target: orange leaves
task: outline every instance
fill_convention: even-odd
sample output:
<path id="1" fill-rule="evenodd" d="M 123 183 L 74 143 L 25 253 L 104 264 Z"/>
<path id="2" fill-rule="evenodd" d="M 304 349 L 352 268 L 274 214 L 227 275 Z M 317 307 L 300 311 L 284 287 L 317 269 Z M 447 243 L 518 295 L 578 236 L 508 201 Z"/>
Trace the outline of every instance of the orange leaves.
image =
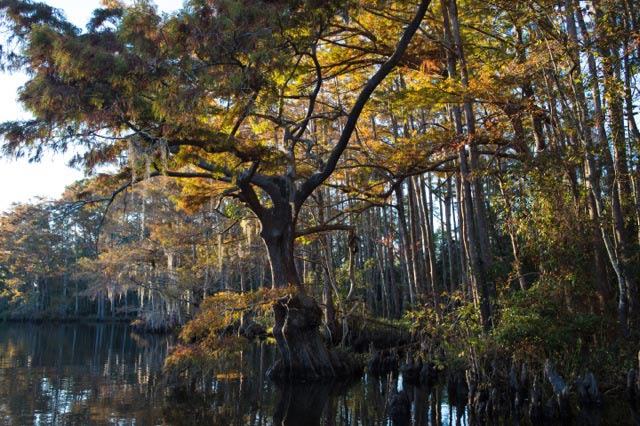
<path id="1" fill-rule="evenodd" d="M 121 0 L 101 0 L 101 4 L 106 8 L 120 8 L 124 7 L 124 2 Z"/>
<path id="2" fill-rule="evenodd" d="M 203 303 L 202 308 L 196 317 L 185 326 L 180 334 L 180 338 L 184 343 L 175 347 L 165 363 L 165 368 L 174 373 L 178 373 L 188 370 L 207 371 L 211 369 L 211 360 L 217 359 L 231 353 L 235 353 L 243 349 L 246 344 L 246 340 L 239 338 L 239 330 L 241 322 L 247 317 L 251 317 L 251 321 L 264 322 L 271 314 L 271 308 L 274 302 L 288 293 L 287 289 L 262 289 L 246 293 L 220 292 L 208 297 Z"/>
<path id="3" fill-rule="evenodd" d="M 245 315 L 249 314 L 255 318 L 266 318 L 271 315 L 271 306 L 278 299 L 287 294 L 288 289 L 270 289 L 262 288 L 259 290 L 245 293 L 225 292 L 219 292 L 209 297 L 203 302 L 201 310 L 193 321 L 186 325 L 179 336 L 183 341 L 192 343 L 196 342 L 200 345 L 207 348 L 215 348 L 224 337 L 238 328 L 239 323 Z"/>

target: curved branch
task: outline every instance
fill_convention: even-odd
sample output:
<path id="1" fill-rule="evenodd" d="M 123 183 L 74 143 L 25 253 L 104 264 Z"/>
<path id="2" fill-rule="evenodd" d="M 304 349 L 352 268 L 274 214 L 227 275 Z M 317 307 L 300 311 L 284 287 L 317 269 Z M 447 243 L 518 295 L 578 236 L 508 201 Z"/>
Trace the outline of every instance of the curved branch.
<path id="1" fill-rule="evenodd" d="M 347 231 L 353 231 L 355 227 L 348 225 L 334 224 L 336 225 L 321 225 L 312 227 L 302 230 L 295 232 L 295 238 L 299 238 L 305 236 L 321 233 L 334 231 L 338 230 Z"/>
<path id="2" fill-rule="evenodd" d="M 253 187 L 247 182 L 238 182 L 238 188 L 240 192 L 235 196 L 247 205 L 250 210 L 254 212 L 259 219 L 263 216 L 265 212 L 265 208 L 261 203 L 258 196 L 255 191 Z"/>
<path id="3" fill-rule="evenodd" d="M 401 57 L 405 52 L 424 17 L 431 0 L 422 0 L 416 14 L 411 22 L 406 28 L 394 52 L 388 60 L 382 64 L 376 73 L 367 81 L 355 102 L 349 114 L 343 131 L 338 141 L 332 151 L 327 162 L 322 171 L 315 173 L 304 182 L 296 195 L 296 207 L 300 208 L 304 202 L 316 188 L 329 178 L 335 169 L 340 158 L 345 150 L 354 131 L 358 120 L 366 104 L 374 91 L 379 85 L 391 72 L 398 63 Z"/>
<path id="4" fill-rule="evenodd" d="M 184 172 L 168 171 L 166 170 L 161 173 L 169 177 L 182 178 L 204 178 L 208 179 L 219 180 L 217 177 L 209 173 L 189 172 Z"/>
<path id="5" fill-rule="evenodd" d="M 321 65 L 320 64 L 317 57 L 317 42 L 312 45 L 310 56 L 314 64 L 316 75 L 316 84 L 309 98 L 309 103 L 306 117 L 304 119 L 297 127 L 293 135 L 294 140 L 301 138 L 313 114 L 317 97 L 320 92 L 323 82 Z"/>
<path id="6" fill-rule="evenodd" d="M 154 172 L 147 175 L 148 176 L 137 177 L 127 182 L 114 191 L 108 199 L 102 199 L 103 201 L 107 201 L 107 205 L 106 205 L 99 223 L 96 230 L 97 231 L 96 246 L 98 246 L 99 242 L 99 236 L 101 232 L 103 226 L 108 212 L 115 199 L 119 194 L 127 189 L 133 185 L 142 181 L 149 178 L 159 176 L 161 172 Z"/>

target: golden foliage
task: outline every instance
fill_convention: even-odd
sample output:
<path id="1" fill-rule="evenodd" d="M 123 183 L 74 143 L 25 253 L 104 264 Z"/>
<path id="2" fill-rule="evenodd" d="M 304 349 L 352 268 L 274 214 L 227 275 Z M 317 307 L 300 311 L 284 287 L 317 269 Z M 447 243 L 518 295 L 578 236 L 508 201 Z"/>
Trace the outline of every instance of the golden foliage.
<path id="1" fill-rule="evenodd" d="M 207 298 L 203 303 L 202 308 L 198 315 L 184 327 L 180 334 L 180 338 L 184 343 L 177 345 L 167 359 L 165 363 L 165 369 L 173 373 L 194 372 L 207 372 L 212 360 L 218 360 L 232 353 L 236 353 L 244 348 L 247 341 L 239 336 L 241 323 L 246 316 L 250 315 L 253 322 L 266 322 L 272 313 L 272 306 L 274 302 L 288 294 L 290 290 L 285 288 L 273 289 L 262 288 L 256 291 L 244 293 L 238 293 L 226 291 L 217 293 Z"/>

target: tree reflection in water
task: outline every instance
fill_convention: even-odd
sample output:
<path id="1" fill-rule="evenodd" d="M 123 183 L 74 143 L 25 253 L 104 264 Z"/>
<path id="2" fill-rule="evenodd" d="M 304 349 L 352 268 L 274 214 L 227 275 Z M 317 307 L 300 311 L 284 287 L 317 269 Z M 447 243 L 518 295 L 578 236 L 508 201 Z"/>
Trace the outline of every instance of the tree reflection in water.
<path id="1" fill-rule="evenodd" d="M 137 343 L 127 327 L 120 324 L 78 325 L 62 324 L 43 325 L 22 324 L 1 324 L 0 330 L 0 423 L 25 425 L 34 424 L 131 424 L 132 418 L 142 424 L 151 424 L 157 421 L 159 410 L 154 409 L 154 401 L 161 397 L 163 392 L 161 369 L 170 343 L 167 337 L 155 336 L 139 337 Z"/>
<path id="2" fill-rule="evenodd" d="M 277 386 L 265 378 L 266 368 L 273 363 L 274 348 L 266 344 L 257 344 L 239 356 L 226 360 L 215 367 L 216 374 L 200 378 L 185 389 L 167 388 L 161 371 L 172 338 L 161 335 L 139 335 L 123 324 L 14 324 L 0 324 L 0 424 L 109 425 L 155 424 L 178 425 L 319 425 L 328 426 L 351 425 L 387 425 L 391 423 L 386 416 L 386 403 L 391 389 L 402 389 L 402 382 L 395 377 L 378 378 L 366 377 L 349 384 L 312 384 L 293 386 Z M 432 419 L 441 420 L 441 395 L 424 389 L 406 387 L 407 392 L 414 406 L 412 424 L 425 426 Z"/>
<path id="3" fill-rule="evenodd" d="M 0 324 L 0 424 L 29 425 L 33 424 L 54 425 L 140 425 L 244 425 L 259 426 L 282 425 L 317 425 L 328 426 L 359 425 L 386 426 L 394 424 L 387 416 L 387 403 L 391 392 L 403 390 L 411 405 L 410 418 L 396 421 L 415 426 L 440 425 L 470 425 L 476 423 L 466 417 L 466 400 L 450 406 L 445 387 L 414 387 L 403 383 L 401 377 L 375 378 L 368 376 L 349 384 L 311 384 L 292 386 L 277 386 L 265 378 L 265 369 L 273 363 L 275 348 L 265 343 L 257 343 L 239 356 L 227 359 L 214 366 L 215 373 L 190 383 L 188 390 L 168 388 L 162 374 L 163 361 L 172 342 L 171 337 L 160 335 L 139 335 L 123 324 L 14 324 Z M 623 401 L 618 408 L 610 402 L 605 406 L 606 412 L 576 412 L 575 424 L 601 425 L 610 424 L 631 424 L 639 418 L 637 412 L 631 413 L 627 404 Z"/>

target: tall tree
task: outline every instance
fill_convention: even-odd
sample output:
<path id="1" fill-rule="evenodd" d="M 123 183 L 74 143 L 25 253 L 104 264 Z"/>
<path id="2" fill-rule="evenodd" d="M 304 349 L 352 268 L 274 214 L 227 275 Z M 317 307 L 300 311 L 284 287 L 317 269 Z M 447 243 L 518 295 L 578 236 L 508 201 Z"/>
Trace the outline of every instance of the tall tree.
<path id="1" fill-rule="evenodd" d="M 162 174 L 174 178 L 211 180 L 210 193 L 234 197 L 245 203 L 262 225 L 260 233 L 269 254 L 273 287 L 292 285 L 296 294 L 276 304 L 274 333 L 282 356 L 281 370 L 273 370 L 281 377 L 309 380 L 340 375 L 338 362 L 330 356 L 319 339 L 320 308 L 305 290 L 294 260 L 294 245 L 300 212 L 309 196 L 333 174 L 353 134 L 362 111 L 376 88 L 398 64 L 427 11 L 429 1 L 411 2 L 374 2 L 366 7 L 348 7 L 348 2 L 203 0 L 189 0 L 179 13 L 161 18 L 146 0 L 127 8 L 116 2 L 112 7 L 97 10 L 85 33 L 68 23 L 59 11 L 32 1 L 6 0 L 0 2 L 4 24 L 10 28 L 17 50 L 4 49 L 3 65 L 27 71 L 31 78 L 21 90 L 20 101 L 35 115 L 32 121 L 4 123 L 0 128 L 5 140 L 4 151 L 14 156 L 29 155 L 36 160 L 45 149 L 64 150 L 70 145 L 87 147 L 75 160 L 89 171 L 104 163 L 119 164 L 124 155 L 129 160 L 112 179 L 124 188 L 137 181 Z M 371 49 L 365 53 L 339 41 L 349 13 L 373 13 L 391 3 L 395 14 L 389 20 L 400 40 L 390 52 L 376 50 L 376 39 L 368 39 Z M 370 75 L 352 96 L 346 93 L 338 106 L 326 98 L 325 81 L 355 67 Z M 330 124 L 338 117 L 346 117 L 335 137 L 320 145 L 308 131 L 312 125 Z"/>

